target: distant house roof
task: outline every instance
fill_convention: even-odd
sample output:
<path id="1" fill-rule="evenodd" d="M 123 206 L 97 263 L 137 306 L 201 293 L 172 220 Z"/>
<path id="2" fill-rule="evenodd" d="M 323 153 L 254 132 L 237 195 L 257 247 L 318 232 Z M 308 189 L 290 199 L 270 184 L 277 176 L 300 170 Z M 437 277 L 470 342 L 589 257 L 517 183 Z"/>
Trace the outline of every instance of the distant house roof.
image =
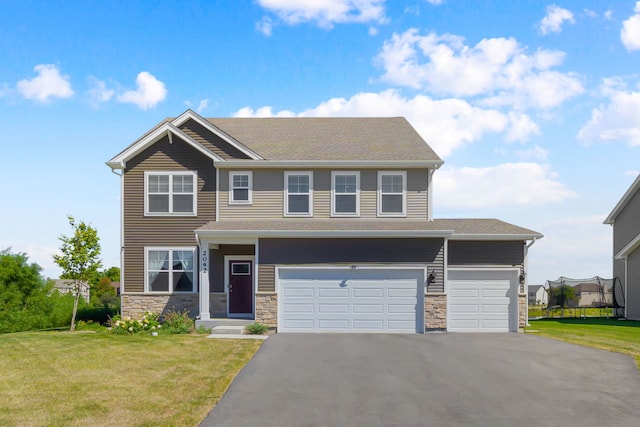
<path id="1" fill-rule="evenodd" d="M 259 235 L 265 237 L 278 237 L 294 236 L 299 237 L 326 236 L 331 237 L 364 236 L 373 237 L 377 236 L 410 237 L 446 237 L 457 240 L 529 240 L 541 238 L 542 234 L 495 219 L 437 219 L 432 221 L 377 219 L 368 220 L 364 219 L 344 219 L 291 221 L 289 218 L 281 220 L 262 220 L 210 222 L 195 230 L 200 235 L 212 234 L 221 235 Z"/>
<path id="2" fill-rule="evenodd" d="M 539 289 L 544 287 L 542 286 L 544 285 L 529 285 L 528 287 L 528 291 L 531 292 L 538 292 Z"/>
<path id="3" fill-rule="evenodd" d="M 54 287 L 60 289 L 66 289 L 70 288 L 74 286 L 74 281 L 71 279 L 54 279 L 53 281 L 54 283 Z M 87 286 L 86 282 L 80 282 L 83 286 Z"/>
<path id="4" fill-rule="evenodd" d="M 638 176 L 625 193 L 608 216 L 607 217 L 604 222 L 606 224 L 613 224 L 618 216 L 626 206 L 640 188 L 640 174 Z"/>

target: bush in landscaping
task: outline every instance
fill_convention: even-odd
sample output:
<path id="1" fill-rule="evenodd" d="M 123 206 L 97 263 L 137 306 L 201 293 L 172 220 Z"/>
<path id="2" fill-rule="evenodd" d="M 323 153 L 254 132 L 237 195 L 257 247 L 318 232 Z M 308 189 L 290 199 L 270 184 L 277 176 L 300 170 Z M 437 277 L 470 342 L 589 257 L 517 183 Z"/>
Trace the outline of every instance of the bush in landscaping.
<path id="1" fill-rule="evenodd" d="M 120 316 L 114 316 L 111 320 L 110 331 L 115 334 L 124 335 L 129 335 L 143 332 L 146 333 L 154 332 L 162 328 L 158 321 L 159 315 L 151 312 L 152 311 L 146 311 L 140 319 L 133 319 L 129 317 L 125 318 L 121 318 Z"/>
<path id="2" fill-rule="evenodd" d="M 248 334 L 255 335 L 262 335 L 266 333 L 269 329 L 270 328 L 266 325 L 257 322 L 246 326 L 245 329 Z"/>
<path id="3" fill-rule="evenodd" d="M 163 333 L 174 334 L 187 334 L 193 332 L 195 329 L 194 320 L 190 318 L 187 310 L 181 311 L 177 311 L 169 310 L 163 316 Z"/>

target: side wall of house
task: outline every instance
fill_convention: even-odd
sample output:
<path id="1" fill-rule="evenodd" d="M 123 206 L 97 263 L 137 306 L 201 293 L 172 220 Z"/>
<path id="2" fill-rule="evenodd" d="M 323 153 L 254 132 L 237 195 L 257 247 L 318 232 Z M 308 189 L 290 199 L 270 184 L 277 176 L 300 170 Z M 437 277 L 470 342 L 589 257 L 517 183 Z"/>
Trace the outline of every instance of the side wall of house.
<path id="1" fill-rule="evenodd" d="M 640 320 L 640 248 L 634 251 L 628 258 L 627 262 L 628 264 L 627 269 L 628 269 L 626 302 L 627 304 L 627 318 L 635 320 Z"/>
<path id="2" fill-rule="evenodd" d="M 123 260 L 124 282 L 122 294 L 144 292 L 144 248 L 153 246 L 164 247 L 197 247 L 193 230 L 204 224 L 215 219 L 215 171 L 211 160 L 175 136 L 172 143 L 165 137 L 128 162 L 124 175 L 124 192 L 123 196 L 124 208 L 123 226 L 124 238 L 123 246 L 124 255 Z M 197 216 L 145 216 L 144 209 L 145 190 L 144 185 L 144 171 L 195 171 L 197 175 Z"/>
<path id="3" fill-rule="evenodd" d="M 628 265 L 626 267 L 623 260 L 613 259 L 613 275 L 619 279 L 623 288 L 627 292 L 625 298 L 627 317 L 631 319 L 640 319 L 640 270 L 638 248 L 627 260 Z M 613 256 L 622 249 L 640 233 L 640 191 L 637 191 L 616 219 L 613 228 Z"/>
<path id="4" fill-rule="evenodd" d="M 220 170 L 219 220 L 247 218 L 274 219 L 280 219 L 284 217 L 284 170 L 257 169 L 252 171 L 253 178 L 252 201 L 251 205 L 235 204 L 229 204 L 229 173 L 234 171 Z M 408 169 L 407 174 L 407 219 L 427 219 L 428 191 L 428 169 Z M 337 169 L 304 169 L 313 171 L 313 217 L 317 219 L 331 218 L 331 172 Z M 360 218 L 377 218 L 378 170 L 359 170 L 360 176 Z"/>

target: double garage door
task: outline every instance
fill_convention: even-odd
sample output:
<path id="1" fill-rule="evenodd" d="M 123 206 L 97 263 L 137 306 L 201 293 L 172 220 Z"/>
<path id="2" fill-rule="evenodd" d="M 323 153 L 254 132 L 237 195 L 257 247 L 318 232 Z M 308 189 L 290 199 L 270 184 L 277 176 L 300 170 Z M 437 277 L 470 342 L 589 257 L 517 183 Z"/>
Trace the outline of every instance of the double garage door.
<path id="1" fill-rule="evenodd" d="M 347 268 L 278 268 L 278 330 L 282 332 L 311 332 L 414 333 L 423 331 L 424 319 L 424 271 L 420 269 L 380 268 L 361 268 L 354 270 Z"/>
<path id="2" fill-rule="evenodd" d="M 448 331 L 455 332 L 502 332 L 517 331 L 518 311 L 518 284 L 517 280 L 518 272 L 513 270 L 448 270 L 448 310 Z"/>

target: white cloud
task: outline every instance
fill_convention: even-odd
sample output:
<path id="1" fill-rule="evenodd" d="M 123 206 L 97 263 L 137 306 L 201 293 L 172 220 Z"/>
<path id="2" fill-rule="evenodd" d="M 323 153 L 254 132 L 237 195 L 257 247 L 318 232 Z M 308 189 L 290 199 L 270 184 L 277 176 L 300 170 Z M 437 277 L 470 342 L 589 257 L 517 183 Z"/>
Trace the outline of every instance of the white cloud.
<path id="1" fill-rule="evenodd" d="M 570 217 L 540 225 L 536 230 L 541 232 L 545 237 L 535 244 L 530 250 L 530 260 L 529 267 L 531 284 L 541 284 L 546 280 L 554 280 L 561 276 L 573 278 L 589 278 L 597 275 L 607 278 L 611 278 L 612 272 L 611 254 L 612 242 L 612 232 L 610 227 L 603 225 L 606 214 L 579 217 Z"/>
<path id="2" fill-rule="evenodd" d="M 260 21 L 256 23 L 256 30 L 266 36 L 271 36 L 272 34 L 273 22 L 271 18 L 267 17 L 263 17 Z"/>
<path id="3" fill-rule="evenodd" d="M 68 98 L 74 95 L 74 91 L 72 90 L 69 76 L 61 75 L 56 66 L 52 64 L 42 64 L 34 66 L 34 70 L 39 74 L 31 79 L 25 79 L 18 81 L 17 86 L 18 92 L 27 99 L 36 100 L 42 102 L 47 102 L 51 97 L 64 98 Z"/>
<path id="4" fill-rule="evenodd" d="M 412 98 L 402 97 L 397 91 L 390 89 L 379 93 L 359 93 L 348 99 L 342 98 L 333 98 L 320 104 L 314 108 L 298 113 L 286 110 L 274 112 L 272 106 L 266 106 L 256 109 L 244 107 L 232 115 L 236 117 L 290 117 L 294 116 L 309 117 L 313 116 L 320 117 L 342 116 L 346 117 L 369 116 L 375 117 L 386 116 L 405 116 L 419 133 L 440 156 L 445 157 L 463 144 L 475 142 L 488 133 L 504 133 L 507 140 L 526 139 L 530 133 L 537 133 L 537 126 L 526 115 L 509 115 L 495 110 L 476 107 L 461 99 L 446 99 L 436 100 L 423 95 L 417 95 Z"/>
<path id="5" fill-rule="evenodd" d="M 605 11 L 603 16 L 604 16 L 606 20 L 612 21 L 613 19 L 613 12 L 610 10 L 606 10 L 608 11 Z"/>
<path id="6" fill-rule="evenodd" d="M 606 105 L 602 105 L 592 111 L 591 119 L 580 129 L 577 136 L 583 143 L 588 144 L 594 142 L 624 141 L 631 146 L 640 146 L 640 92 L 636 91 L 632 91 L 616 90 L 616 84 L 609 84 L 612 80 L 605 80 L 603 92 L 609 93 L 609 103 Z"/>
<path id="7" fill-rule="evenodd" d="M 622 23 L 622 28 L 620 32 L 620 37 L 623 44 L 627 50 L 631 51 L 636 50 L 640 50 L 640 1 L 637 1 L 634 10 L 635 14 L 630 17 Z"/>
<path id="8" fill-rule="evenodd" d="M 410 29 L 401 34 L 395 34 L 385 42 L 376 60 L 385 68 L 381 80 L 390 83 L 420 89 L 424 89 L 441 96 L 478 97 L 483 104 L 489 106 L 513 106 L 520 109 L 531 107 L 542 109 L 551 108 L 584 91 L 582 84 L 574 73 L 562 73 L 551 69 L 563 63 L 565 55 L 562 51 L 539 50 L 531 54 L 513 38 L 497 38 L 483 39 L 474 46 L 466 46 L 463 37 L 448 34 L 440 35 L 433 33 L 423 36 L 419 34 L 417 29 Z"/>
<path id="9" fill-rule="evenodd" d="M 312 22 L 321 28 L 330 29 L 334 24 L 375 22 L 384 23 L 388 20 L 385 15 L 384 4 L 385 0 L 260 0 L 256 0 L 260 6 L 274 14 L 283 22 L 288 25 L 294 25 L 306 22 Z M 266 25 L 267 33 L 265 33 L 264 18 L 263 23 L 258 28 L 267 35 L 271 35 L 271 21 Z"/>
<path id="10" fill-rule="evenodd" d="M 575 197 L 575 193 L 565 187 L 547 167 L 536 163 L 521 162 L 500 164 L 496 166 L 476 168 L 472 167 L 464 167 L 458 168 L 445 166 L 439 171 L 434 188 L 435 195 L 439 208 L 473 209 L 539 205 L 551 203 L 559 203 L 569 198 Z"/>
<path id="11" fill-rule="evenodd" d="M 425 0 L 426 2 L 431 4 L 432 5 L 441 5 L 443 2 L 443 0 Z"/>
<path id="12" fill-rule="evenodd" d="M 537 145 L 532 148 L 530 148 L 516 151 L 515 154 L 522 159 L 526 159 L 542 161 L 546 161 L 548 157 L 549 151 Z"/>
<path id="13" fill-rule="evenodd" d="M 115 93 L 114 89 L 108 89 L 104 81 L 100 80 L 93 76 L 90 76 L 88 80 L 91 86 L 91 87 L 88 91 L 89 98 L 92 105 L 96 106 L 102 103 L 107 102 L 112 99 Z"/>
<path id="14" fill-rule="evenodd" d="M 379 32 L 378 28 L 371 26 L 373 27 L 369 27 L 368 33 L 370 36 L 374 36 L 378 34 Z"/>
<path id="15" fill-rule="evenodd" d="M 627 176 L 636 177 L 640 174 L 640 170 L 628 170 L 624 172 L 624 175 Z"/>
<path id="16" fill-rule="evenodd" d="M 200 113 L 201 112 L 208 107 L 209 99 L 201 99 L 196 109 L 196 112 Z"/>
<path id="17" fill-rule="evenodd" d="M 595 18 L 597 17 L 597 13 L 595 11 L 588 9 L 584 8 L 583 11 L 588 17 Z"/>
<path id="18" fill-rule="evenodd" d="M 539 29 L 543 35 L 551 33 L 560 33 L 564 22 L 575 23 L 575 20 L 572 12 L 554 4 L 547 6 L 545 17 L 541 20 Z"/>
<path id="19" fill-rule="evenodd" d="M 136 105 L 140 108 L 144 110 L 155 107 L 157 104 L 165 99 L 167 94 L 167 90 L 163 82 L 157 79 L 152 75 L 145 71 L 139 73 L 136 79 L 136 90 L 132 91 L 128 91 L 118 96 L 117 101 L 124 103 L 131 103 Z"/>

